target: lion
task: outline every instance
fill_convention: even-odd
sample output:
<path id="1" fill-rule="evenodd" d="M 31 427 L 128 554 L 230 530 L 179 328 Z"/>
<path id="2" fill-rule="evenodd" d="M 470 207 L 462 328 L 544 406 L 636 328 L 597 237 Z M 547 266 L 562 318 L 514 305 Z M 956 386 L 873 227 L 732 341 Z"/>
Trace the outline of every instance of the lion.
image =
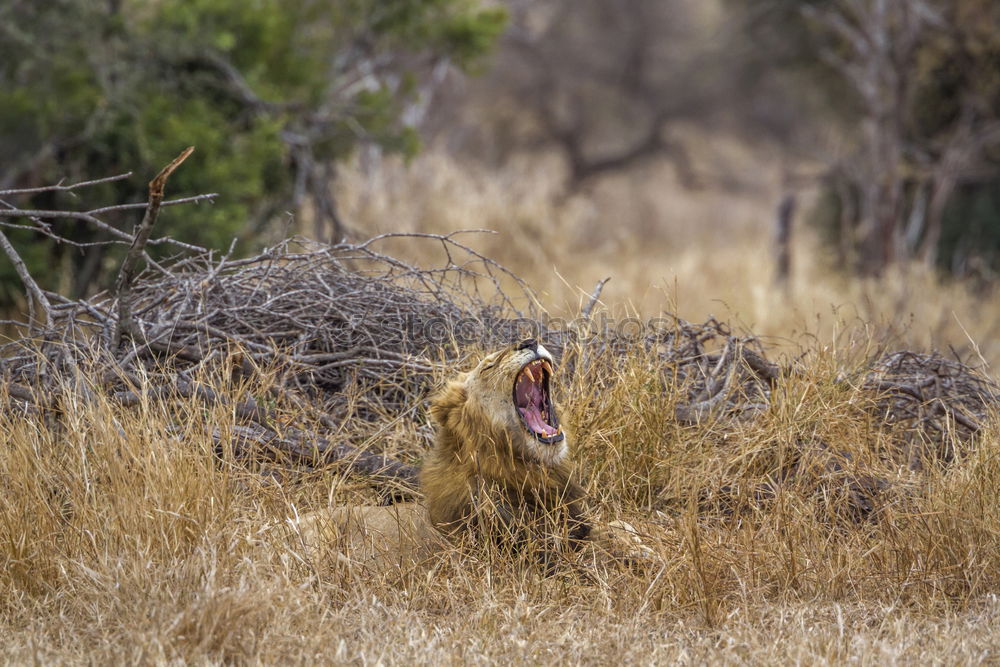
<path id="1" fill-rule="evenodd" d="M 633 548 L 638 541 L 635 529 L 623 522 L 613 522 L 597 531 L 588 517 L 585 494 L 569 456 L 569 434 L 560 421 L 553 394 L 554 360 L 549 351 L 535 339 L 528 339 L 484 357 L 475 368 L 452 379 L 430 399 L 430 416 L 437 426 L 435 442 L 419 473 L 423 503 L 402 503 L 387 507 L 358 506 L 334 509 L 329 513 L 315 513 L 292 523 L 308 545 L 336 542 L 351 553 L 338 553 L 337 558 L 379 565 L 415 562 L 447 544 L 466 537 L 485 538 L 513 553 L 527 554 L 550 570 L 560 554 L 568 554 L 589 543 L 600 542 L 607 546 L 623 538 Z"/>
<path id="2" fill-rule="evenodd" d="M 585 517 L 584 492 L 568 459 L 568 438 L 552 396 L 554 362 L 551 354 L 536 339 L 529 339 L 486 356 L 474 369 L 449 382 L 431 401 L 430 413 L 437 426 L 436 442 L 421 470 L 421 485 L 430 522 L 443 533 L 453 535 L 471 528 L 493 533 L 492 538 L 520 548 L 532 538 L 551 543 L 555 537 L 565 537 L 568 545 L 574 548 L 589 537 L 592 527 Z"/>

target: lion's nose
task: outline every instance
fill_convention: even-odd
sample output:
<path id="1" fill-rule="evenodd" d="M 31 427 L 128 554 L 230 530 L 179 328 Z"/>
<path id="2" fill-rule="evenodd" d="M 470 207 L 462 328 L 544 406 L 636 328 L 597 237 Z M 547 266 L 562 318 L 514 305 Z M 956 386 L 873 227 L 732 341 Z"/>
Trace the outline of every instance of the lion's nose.
<path id="1" fill-rule="evenodd" d="M 517 345 L 516 349 L 521 350 L 528 349 L 534 352 L 537 352 L 538 346 L 538 342 L 535 338 L 530 338 L 523 341 Z"/>

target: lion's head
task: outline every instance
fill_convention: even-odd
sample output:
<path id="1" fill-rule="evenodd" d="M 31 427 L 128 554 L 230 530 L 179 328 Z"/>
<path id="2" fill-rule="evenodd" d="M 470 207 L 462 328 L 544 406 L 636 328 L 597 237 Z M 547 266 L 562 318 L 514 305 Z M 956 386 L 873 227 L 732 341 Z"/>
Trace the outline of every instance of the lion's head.
<path id="1" fill-rule="evenodd" d="M 555 466 L 567 456 L 567 437 L 559 419 L 552 391 L 554 380 L 553 358 L 545 347 L 532 338 L 522 342 L 486 356 L 475 368 L 452 381 L 432 402 L 431 413 L 441 429 L 452 430 L 458 439 L 469 444 L 478 443 L 479 455 L 489 454 L 482 445 L 489 443 L 496 454 L 520 456 L 529 461 Z"/>

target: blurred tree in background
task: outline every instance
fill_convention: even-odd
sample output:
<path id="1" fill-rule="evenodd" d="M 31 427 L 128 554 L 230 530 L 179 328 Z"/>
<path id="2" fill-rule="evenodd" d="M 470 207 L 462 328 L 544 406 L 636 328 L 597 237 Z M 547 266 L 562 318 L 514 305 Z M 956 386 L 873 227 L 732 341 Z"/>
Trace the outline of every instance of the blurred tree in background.
<path id="1" fill-rule="evenodd" d="M 753 35 L 761 61 L 779 64 L 798 74 L 793 91 L 810 86 L 823 92 L 829 103 L 828 120 L 839 119 L 845 143 L 832 162 L 815 219 L 837 249 L 841 263 L 867 274 L 877 274 L 896 260 L 918 259 L 960 276 L 992 277 L 1000 266 L 1000 41 L 1000 4 L 992 0 L 761 0 L 739 9 L 752 17 Z"/>
<path id="2" fill-rule="evenodd" d="M 473 84 L 484 101 L 475 115 L 478 129 L 449 136 L 453 147 L 465 140 L 468 153 L 502 162 L 522 151 L 554 151 L 563 157 L 568 191 L 579 191 L 601 177 L 626 171 L 650 160 L 669 161 L 684 184 L 736 189 L 740 175 L 706 171 L 689 145 L 693 137 L 734 136 L 765 152 L 778 145 L 793 187 L 804 165 L 813 174 L 818 163 L 825 172 L 819 206 L 813 216 L 845 269 L 874 276 L 894 262 L 917 259 L 956 275 L 989 275 L 1000 266 L 1000 153 L 1000 1 L 980 0 L 724 0 L 693 3 L 682 0 L 505 0 L 511 19 L 490 73 Z"/>
<path id="3" fill-rule="evenodd" d="M 407 115 L 426 101 L 430 83 L 451 65 L 467 69 L 488 52 L 506 23 L 503 9 L 482 7 L 474 0 L 105 0 L 54 0 L 50 2 L 13 1 L 0 4 L 0 144 L 5 148 L 0 170 L 0 189 L 77 181 L 134 170 L 138 177 L 85 194 L 101 204 L 136 200 L 146 180 L 186 145 L 198 146 L 194 157 L 173 177 L 169 188 L 176 193 L 220 192 L 217 203 L 165 213 L 162 232 L 199 245 L 226 248 L 234 237 L 249 241 L 282 211 L 311 211 L 317 239 L 338 238 L 343 232 L 331 191 L 336 165 L 364 143 L 409 155 L 418 149 L 418 138 Z M 80 250 L 53 246 L 44 236 L 13 229 L 9 235 L 40 280 L 55 281 L 56 271 L 40 271 L 41 267 L 60 267 L 74 282 L 65 291 L 79 296 L 101 283 L 116 260 L 104 245 Z M 32 208 L 78 207 L 63 193 L 47 193 L 31 199 Z M 100 232 L 81 223 L 68 236 L 82 242 L 101 240 Z M 0 290 L 11 284 L 13 271 L 5 262 L 0 269 Z M 111 221 L 129 231 L 136 219 L 131 214 Z"/>
<path id="4" fill-rule="evenodd" d="M 678 0 L 506 0 L 505 5 L 511 18 L 490 72 L 474 83 L 473 98 L 479 95 L 487 101 L 475 112 L 481 124 L 461 137 L 475 145 L 471 154 L 503 162 L 519 151 L 557 151 L 567 166 L 567 188 L 574 192 L 604 176 L 624 171 L 652 159 L 670 160 L 685 181 L 695 182 L 684 143 L 675 129 L 682 122 L 695 122 L 703 126 L 718 120 L 731 71 L 709 39 L 714 19 L 711 7 Z"/>
<path id="5" fill-rule="evenodd" d="M 558 148 L 567 160 L 569 187 L 576 189 L 591 179 L 626 168 L 655 156 L 672 160 L 683 178 L 693 181 L 684 145 L 671 135 L 672 124 L 696 118 L 705 123 L 720 104 L 716 79 L 726 73 L 712 51 L 696 44 L 699 30 L 698 12 L 684 7 L 678 0 L 550 0 L 544 3 L 511 2 L 512 28 L 504 35 L 503 68 L 497 72 L 534 125 L 535 135 Z"/>
<path id="6" fill-rule="evenodd" d="M 723 137 L 768 150 L 778 144 L 790 162 L 803 160 L 801 147 L 817 142 L 809 117 L 825 113 L 828 102 L 819 103 L 812 78 L 817 62 L 795 2 L 714 0 L 695 3 L 684 0 L 504 0 L 511 19 L 488 73 L 470 83 L 461 98 L 446 99 L 451 109 L 468 103 L 477 126 L 454 132 L 454 112 L 439 108 L 430 120 L 445 127 L 450 149 L 500 164 L 521 153 L 556 151 L 566 164 L 566 188 L 572 192 L 582 191 L 603 177 L 626 173 L 649 162 L 670 163 L 679 180 L 687 186 L 737 190 L 747 185 L 741 175 L 716 165 L 710 169 L 697 158 L 707 137 Z"/>

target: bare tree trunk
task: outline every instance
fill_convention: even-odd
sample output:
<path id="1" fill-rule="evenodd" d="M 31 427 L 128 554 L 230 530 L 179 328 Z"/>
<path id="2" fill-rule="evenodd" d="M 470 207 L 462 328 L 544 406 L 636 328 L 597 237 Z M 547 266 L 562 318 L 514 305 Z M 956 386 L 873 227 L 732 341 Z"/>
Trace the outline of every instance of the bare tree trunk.
<path id="1" fill-rule="evenodd" d="M 944 210 L 946 204 L 955 186 L 955 180 L 953 175 L 947 174 L 934 186 L 928 207 L 927 221 L 927 230 L 919 249 L 919 259 L 929 266 L 933 266 L 937 261 Z"/>
<path id="2" fill-rule="evenodd" d="M 902 115 L 911 85 L 909 67 L 925 18 L 908 3 L 894 3 L 889 0 L 853 0 L 830 4 L 824 10 L 810 4 L 802 10 L 805 14 L 821 22 L 839 39 L 839 44 L 824 53 L 828 62 L 841 72 L 858 94 L 865 107 L 862 154 L 856 175 L 851 177 L 860 189 L 859 234 L 855 241 L 860 247 L 858 269 L 863 274 L 878 275 L 899 258 L 907 254 L 901 221 L 904 175 L 904 136 Z"/>
<path id="3" fill-rule="evenodd" d="M 333 191 L 333 184 L 336 177 L 336 170 L 334 165 L 329 161 L 317 162 L 310 159 L 307 175 L 313 206 L 315 240 L 323 242 L 337 243 L 344 239 L 345 229 L 337 207 Z"/>
<path id="4" fill-rule="evenodd" d="M 786 290 L 790 287 L 791 251 L 790 246 L 794 216 L 796 207 L 796 196 L 792 193 L 787 193 L 783 198 L 777 210 L 775 233 L 775 283 Z"/>
<path id="5" fill-rule="evenodd" d="M 837 255 L 839 263 L 841 269 L 846 271 L 853 262 L 856 255 L 856 230 L 859 218 L 858 206 L 856 200 L 856 194 L 852 183 L 843 174 L 837 173 L 834 182 L 840 206 L 838 222 Z"/>

